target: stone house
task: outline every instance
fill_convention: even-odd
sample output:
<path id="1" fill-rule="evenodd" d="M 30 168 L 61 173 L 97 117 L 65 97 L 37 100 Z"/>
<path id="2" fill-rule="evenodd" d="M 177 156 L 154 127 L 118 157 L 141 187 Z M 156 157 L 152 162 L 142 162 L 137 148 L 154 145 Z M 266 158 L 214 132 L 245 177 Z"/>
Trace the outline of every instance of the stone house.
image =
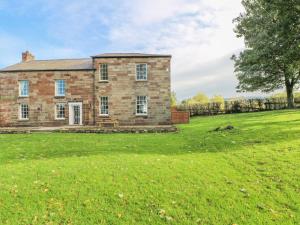
<path id="1" fill-rule="evenodd" d="M 171 124 L 170 99 L 170 55 L 135 54 L 104 54 L 96 55 L 86 59 L 35 60 L 34 56 L 29 51 L 22 53 L 22 62 L 0 70 L 0 127 L 23 126 L 54 126 L 77 125 L 103 125 L 112 123 L 122 125 L 164 125 Z"/>

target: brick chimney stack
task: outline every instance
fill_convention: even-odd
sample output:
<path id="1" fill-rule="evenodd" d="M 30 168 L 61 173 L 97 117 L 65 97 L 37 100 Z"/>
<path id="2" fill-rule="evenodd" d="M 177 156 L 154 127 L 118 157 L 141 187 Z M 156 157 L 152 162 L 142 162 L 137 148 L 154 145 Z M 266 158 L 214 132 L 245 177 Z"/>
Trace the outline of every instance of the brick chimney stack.
<path id="1" fill-rule="evenodd" d="M 35 60 L 35 56 L 28 51 L 24 52 L 22 54 L 22 62 L 28 62 L 34 60 Z"/>

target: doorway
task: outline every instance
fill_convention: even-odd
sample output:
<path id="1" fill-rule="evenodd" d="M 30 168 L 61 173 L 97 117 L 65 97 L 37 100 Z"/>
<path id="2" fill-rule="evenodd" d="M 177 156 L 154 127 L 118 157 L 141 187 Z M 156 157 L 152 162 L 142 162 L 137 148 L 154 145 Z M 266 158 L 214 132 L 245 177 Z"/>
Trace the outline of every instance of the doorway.
<path id="1" fill-rule="evenodd" d="M 69 125 L 82 125 L 82 103 L 80 102 L 71 102 L 73 103 L 69 103 Z"/>

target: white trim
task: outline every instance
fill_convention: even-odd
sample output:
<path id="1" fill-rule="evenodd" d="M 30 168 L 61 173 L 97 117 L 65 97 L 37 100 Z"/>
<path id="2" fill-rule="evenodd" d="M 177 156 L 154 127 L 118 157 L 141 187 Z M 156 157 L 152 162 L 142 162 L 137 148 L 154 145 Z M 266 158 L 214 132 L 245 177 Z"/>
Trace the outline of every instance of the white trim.
<path id="1" fill-rule="evenodd" d="M 29 121 L 29 118 L 25 119 L 20 118 L 17 120 L 22 121 Z"/>
<path id="2" fill-rule="evenodd" d="M 80 123 L 77 125 L 83 125 L 82 120 L 83 117 L 82 102 L 70 102 L 68 103 L 69 107 L 69 125 L 76 125 L 78 124 L 74 124 L 74 113 L 73 106 L 79 106 L 80 108 Z"/>
<path id="3" fill-rule="evenodd" d="M 55 118 L 56 121 L 62 121 L 66 120 L 66 118 Z"/>
<path id="4" fill-rule="evenodd" d="M 64 103 L 55 103 L 54 108 L 56 109 L 54 110 L 55 116 L 55 120 L 64 120 L 67 118 L 63 117 L 65 118 L 57 118 L 57 105 L 64 105 L 65 109 L 65 114 L 66 112 L 66 104 Z"/>
<path id="5" fill-rule="evenodd" d="M 135 66 L 135 80 L 138 81 L 148 81 L 148 64 L 146 63 L 136 63 Z M 137 79 L 137 65 L 146 65 L 146 79 Z"/>

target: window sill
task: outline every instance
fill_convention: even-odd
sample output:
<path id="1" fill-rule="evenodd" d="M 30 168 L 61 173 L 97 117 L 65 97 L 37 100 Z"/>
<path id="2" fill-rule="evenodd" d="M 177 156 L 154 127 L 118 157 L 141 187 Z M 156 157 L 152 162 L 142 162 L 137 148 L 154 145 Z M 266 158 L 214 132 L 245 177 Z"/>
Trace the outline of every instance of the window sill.
<path id="1" fill-rule="evenodd" d="M 54 96 L 54 98 L 65 98 L 65 96 Z"/>
<path id="2" fill-rule="evenodd" d="M 147 82 L 148 80 L 149 79 L 145 80 L 136 80 L 136 82 Z"/>
<path id="3" fill-rule="evenodd" d="M 64 118 L 55 118 L 56 121 L 64 121 L 66 119 Z"/>
<path id="4" fill-rule="evenodd" d="M 28 98 L 30 96 L 18 96 L 18 98 Z"/>
<path id="5" fill-rule="evenodd" d="M 109 115 L 107 114 L 101 114 L 98 116 L 103 117 L 109 117 Z"/>
<path id="6" fill-rule="evenodd" d="M 101 83 L 109 83 L 109 81 L 107 80 L 101 80 L 97 82 Z"/>
<path id="7" fill-rule="evenodd" d="M 29 121 L 29 119 L 18 119 L 18 121 L 22 122 L 27 121 Z"/>
<path id="8" fill-rule="evenodd" d="M 134 116 L 139 117 L 148 117 L 148 114 L 137 114 Z"/>

